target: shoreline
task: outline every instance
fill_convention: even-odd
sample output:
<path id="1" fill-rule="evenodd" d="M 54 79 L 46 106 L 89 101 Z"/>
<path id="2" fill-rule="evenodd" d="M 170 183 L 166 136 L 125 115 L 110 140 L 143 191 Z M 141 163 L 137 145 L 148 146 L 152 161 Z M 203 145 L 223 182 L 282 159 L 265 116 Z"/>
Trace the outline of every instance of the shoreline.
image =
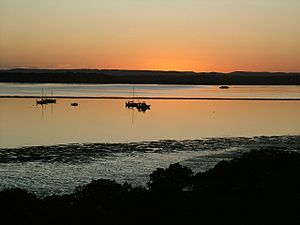
<path id="1" fill-rule="evenodd" d="M 137 96 L 134 98 L 144 100 L 211 100 L 216 101 L 220 100 L 229 101 L 300 101 L 300 98 L 265 98 L 257 97 L 259 98 L 247 97 L 146 97 L 141 97 Z M 62 99 L 100 99 L 98 100 L 104 99 L 121 100 L 132 99 L 132 97 L 126 96 L 51 96 L 51 98 Z M 8 98 L 9 99 L 14 99 L 12 98 L 21 99 L 32 99 L 41 98 L 41 96 L 31 96 L 9 95 L 2 95 L 4 96 L 0 96 L 0 99 Z"/>

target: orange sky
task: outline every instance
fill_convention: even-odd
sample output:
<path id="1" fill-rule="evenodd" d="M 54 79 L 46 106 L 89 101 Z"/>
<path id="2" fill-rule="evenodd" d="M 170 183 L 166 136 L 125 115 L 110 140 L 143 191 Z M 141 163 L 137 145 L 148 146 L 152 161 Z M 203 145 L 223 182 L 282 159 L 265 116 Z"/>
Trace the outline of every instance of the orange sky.
<path id="1" fill-rule="evenodd" d="M 300 0 L 162 0 L 88 0 L 84 1 L 78 0 L 0 0 L 0 68 L 25 67 L 60 68 L 104 68 L 174 70 L 214 71 L 252 70 L 250 71 L 300 71 Z"/>

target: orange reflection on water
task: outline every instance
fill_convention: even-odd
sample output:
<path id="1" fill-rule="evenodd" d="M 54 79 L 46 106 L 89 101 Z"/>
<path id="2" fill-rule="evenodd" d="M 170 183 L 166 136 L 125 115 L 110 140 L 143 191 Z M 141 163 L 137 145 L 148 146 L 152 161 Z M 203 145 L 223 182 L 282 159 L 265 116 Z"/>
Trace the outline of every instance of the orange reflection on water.
<path id="1" fill-rule="evenodd" d="M 71 107 L 70 103 L 77 100 L 59 99 L 55 105 L 43 107 L 35 105 L 35 99 L 0 99 L 0 147 L 7 147 L 33 145 L 49 145 L 62 143 L 111 142 L 124 142 L 167 139 L 195 139 L 207 137 L 277 135 L 300 135 L 300 106 L 299 101 L 208 101 L 150 100 L 146 102 L 152 105 L 150 110 L 144 113 L 129 109 L 125 109 L 125 100 L 78 100 L 79 107 Z"/>

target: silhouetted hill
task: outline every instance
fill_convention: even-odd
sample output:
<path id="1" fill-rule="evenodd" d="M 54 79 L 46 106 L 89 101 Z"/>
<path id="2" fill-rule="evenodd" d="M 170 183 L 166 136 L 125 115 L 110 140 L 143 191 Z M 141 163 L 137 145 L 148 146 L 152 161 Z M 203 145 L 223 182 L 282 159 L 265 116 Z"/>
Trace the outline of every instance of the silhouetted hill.
<path id="1" fill-rule="evenodd" d="M 244 72 L 240 71 L 229 73 L 205 72 L 201 73 L 191 72 L 163 71 L 130 70 L 95 70 L 83 69 L 65 70 L 59 69 L 55 70 L 43 69 L 12 69 L 10 70 L 0 70 L 0 82 L 13 82 L 36 83 L 95 83 L 99 84 L 114 83 L 145 84 L 192 84 L 215 85 L 300 85 L 300 73 L 286 73 L 280 72 L 276 73 L 264 72 Z"/>
<path id="2" fill-rule="evenodd" d="M 52 196 L 40 199 L 24 190 L 18 189 L 4 190 L 0 192 L 1 215 L 0 219 L 3 224 L 60 224 L 64 225 L 73 224 L 202 224 L 210 225 L 217 224 L 243 225 L 248 224 L 281 224 L 300 224 L 299 204 L 300 200 L 300 154 L 293 152 L 289 152 L 273 150 L 262 150 L 249 152 L 240 158 L 228 162 L 222 161 L 212 169 L 206 172 L 193 175 L 190 169 L 177 163 L 165 169 L 161 168 L 156 169 L 150 176 L 150 180 L 147 188 L 139 187 L 132 187 L 126 183 L 122 185 L 110 180 L 101 179 L 93 181 L 87 185 L 77 188 L 72 195 Z"/>

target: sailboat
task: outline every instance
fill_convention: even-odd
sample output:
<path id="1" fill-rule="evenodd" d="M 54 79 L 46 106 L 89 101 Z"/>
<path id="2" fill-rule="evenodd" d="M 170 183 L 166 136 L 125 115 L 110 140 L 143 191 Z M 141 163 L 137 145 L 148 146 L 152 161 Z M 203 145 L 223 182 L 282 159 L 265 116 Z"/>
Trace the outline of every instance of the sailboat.
<path id="1" fill-rule="evenodd" d="M 137 108 L 139 112 L 140 111 L 145 112 L 146 110 L 150 110 L 150 106 L 148 103 L 147 105 L 145 101 L 141 102 L 135 102 L 134 89 L 133 87 L 133 95 L 132 100 L 130 100 L 126 101 L 125 106 L 128 108 Z"/>
<path id="2" fill-rule="evenodd" d="M 50 98 L 44 98 L 43 93 L 43 88 L 42 90 L 42 97 L 41 99 L 36 101 L 36 104 L 44 105 L 45 104 L 54 104 L 56 103 L 56 99 L 53 99 L 53 95 L 53 91 L 51 91 L 51 95 L 52 97 Z"/>
<path id="3" fill-rule="evenodd" d="M 135 100 L 134 91 L 134 87 L 133 90 L 133 95 L 132 100 L 130 100 L 126 101 L 125 106 L 128 108 L 138 107 L 136 106 L 139 104 L 134 101 Z"/>

